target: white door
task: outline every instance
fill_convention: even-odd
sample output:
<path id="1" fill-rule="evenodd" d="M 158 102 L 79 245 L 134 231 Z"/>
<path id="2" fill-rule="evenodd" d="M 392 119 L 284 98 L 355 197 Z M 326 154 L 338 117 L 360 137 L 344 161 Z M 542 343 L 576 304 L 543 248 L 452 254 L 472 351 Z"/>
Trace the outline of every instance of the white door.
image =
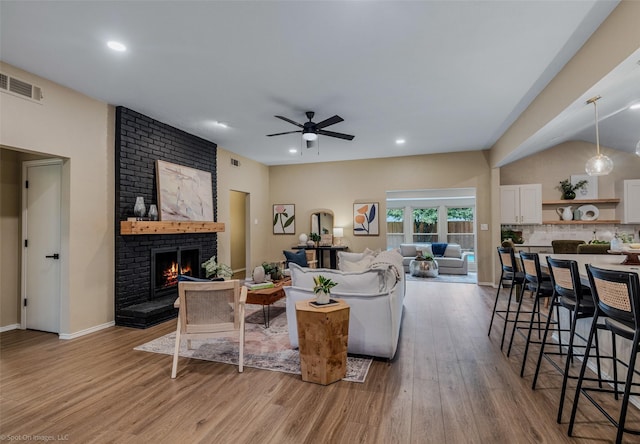
<path id="1" fill-rule="evenodd" d="M 22 327 L 50 332 L 59 333 L 60 303 L 60 262 L 61 192 L 62 162 L 57 159 L 42 161 L 23 162 L 23 269 L 22 292 Z"/>

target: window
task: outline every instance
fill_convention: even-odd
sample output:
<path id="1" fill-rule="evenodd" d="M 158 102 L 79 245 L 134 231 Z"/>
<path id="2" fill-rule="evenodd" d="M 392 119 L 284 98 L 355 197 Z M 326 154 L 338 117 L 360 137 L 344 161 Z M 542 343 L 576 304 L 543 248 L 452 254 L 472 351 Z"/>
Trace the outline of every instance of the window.
<path id="1" fill-rule="evenodd" d="M 419 243 L 434 242 L 438 242 L 438 208 L 415 208 L 412 212 L 413 230 L 412 234 L 413 242 Z"/>
<path id="2" fill-rule="evenodd" d="M 387 209 L 387 248 L 398 248 L 404 239 L 404 211 L 403 207 L 398 209 Z"/>
<path id="3" fill-rule="evenodd" d="M 468 254 L 469 271 L 476 271 L 475 254 L 474 212 L 472 207 L 451 207 L 447 209 L 447 242 L 461 245 L 462 251 Z"/>
<path id="4" fill-rule="evenodd" d="M 464 208 L 447 208 L 447 242 L 461 245 L 463 251 L 473 251 L 474 247 L 474 220 L 473 209 L 468 207 Z"/>

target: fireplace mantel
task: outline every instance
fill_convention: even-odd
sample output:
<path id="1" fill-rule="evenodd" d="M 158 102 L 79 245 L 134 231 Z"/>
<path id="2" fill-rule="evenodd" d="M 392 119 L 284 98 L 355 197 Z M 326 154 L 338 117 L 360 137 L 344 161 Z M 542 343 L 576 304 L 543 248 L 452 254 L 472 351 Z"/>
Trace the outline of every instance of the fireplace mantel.
<path id="1" fill-rule="evenodd" d="M 224 223 L 203 221 L 192 222 L 182 221 L 121 221 L 120 230 L 120 235 L 168 234 L 204 233 L 222 232 L 226 231 Z"/>

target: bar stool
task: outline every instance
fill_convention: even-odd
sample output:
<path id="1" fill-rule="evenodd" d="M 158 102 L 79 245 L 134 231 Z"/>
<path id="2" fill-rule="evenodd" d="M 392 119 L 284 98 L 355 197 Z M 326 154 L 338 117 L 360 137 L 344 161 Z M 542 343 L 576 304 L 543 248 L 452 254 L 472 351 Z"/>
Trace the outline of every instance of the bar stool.
<path id="1" fill-rule="evenodd" d="M 552 366 L 556 368 L 563 377 L 562 386 L 557 417 L 557 422 L 561 423 L 564 401 L 568 379 L 577 379 L 577 376 L 570 376 L 570 365 L 573 361 L 575 354 L 574 348 L 584 348 L 587 339 L 576 332 L 577 320 L 592 317 L 595 312 L 595 304 L 592 297 L 590 288 L 581 284 L 577 262 L 573 260 L 561 260 L 547 257 L 548 269 L 554 291 L 540 350 L 531 389 L 535 389 L 543 356 L 547 359 Z M 570 329 L 561 329 L 558 323 L 556 330 L 558 336 L 558 352 L 545 351 L 545 346 L 554 344 L 547 341 L 554 306 L 556 310 L 556 315 L 559 320 L 559 308 L 565 308 L 569 313 Z M 569 332 L 569 341 L 563 370 L 549 355 L 565 356 L 562 348 L 562 332 Z M 595 348 L 597 361 L 598 381 L 601 387 L 601 369 L 597 338 L 596 334 L 595 339 Z M 577 336 L 585 343 L 577 346 L 574 341 Z"/>
<path id="2" fill-rule="evenodd" d="M 587 343 L 585 354 L 577 384 L 568 431 L 568 435 L 572 436 L 579 399 L 582 394 L 617 428 L 616 443 L 621 443 L 624 432 L 640 436 L 640 430 L 625 428 L 626 415 L 630 396 L 640 394 L 632 391 L 632 387 L 638 387 L 639 383 L 633 383 L 634 374 L 639 374 L 635 369 L 637 355 L 640 350 L 640 281 L 637 273 L 633 272 L 606 270 L 587 264 L 587 273 L 596 305 Z M 614 357 L 614 369 L 620 364 L 627 368 L 622 401 L 619 417 L 617 421 L 588 392 L 592 391 L 619 394 L 617 375 L 613 378 L 613 389 L 604 387 L 584 387 L 585 375 L 591 346 L 597 333 L 598 319 L 605 315 L 604 326 L 616 336 L 620 336 L 631 341 L 631 351 L 628 363 Z"/>
<path id="3" fill-rule="evenodd" d="M 509 319 L 511 308 L 512 297 L 514 288 L 518 285 L 523 285 L 525 280 L 523 272 L 518 271 L 513 248 L 507 247 L 498 247 L 497 249 L 499 258 L 501 263 L 501 274 L 497 291 L 490 323 L 489 327 L 488 336 L 490 335 L 496 312 L 500 318 L 504 320 L 500 349 L 502 350 L 508 323 L 514 321 Z M 505 289 L 505 282 L 510 285 L 509 295 L 507 303 L 506 309 L 497 309 L 501 287 Z"/>
<path id="4" fill-rule="evenodd" d="M 522 251 L 519 253 L 525 278 L 525 284 L 522 288 L 522 290 L 511 335 L 507 356 L 509 357 L 519 320 L 520 314 L 531 314 L 528 324 L 528 328 L 520 375 L 523 376 L 530 343 L 535 343 L 540 344 L 541 340 L 535 341 L 531 339 L 531 334 L 533 330 L 537 330 L 539 339 L 544 329 L 540 323 L 541 299 L 551 298 L 553 294 L 553 288 L 551 284 L 549 275 L 541 271 L 538 253 L 527 253 Z M 522 312 L 521 307 L 527 287 L 532 292 L 533 302 L 533 306 L 531 311 Z M 537 327 L 534 327 L 534 320 L 537 316 Z"/>

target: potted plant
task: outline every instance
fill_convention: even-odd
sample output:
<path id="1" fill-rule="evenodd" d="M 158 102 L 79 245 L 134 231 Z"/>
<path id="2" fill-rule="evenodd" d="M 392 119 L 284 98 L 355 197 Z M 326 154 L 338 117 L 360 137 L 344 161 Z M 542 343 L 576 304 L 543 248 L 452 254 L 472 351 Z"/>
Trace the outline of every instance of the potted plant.
<path id="1" fill-rule="evenodd" d="M 262 266 L 265 272 L 265 274 L 270 276 L 273 281 L 277 280 L 282 279 L 282 273 L 276 263 L 271 263 L 263 262 Z"/>
<path id="2" fill-rule="evenodd" d="M 421 252 L 416 256 L 416 260 L 419 261 L 432 261 L 434 260 L 434 256 L 428 253 L 424 253 Z"/>
<path id="3" fill-rule="evenodd" d="M 522 237 L 522 231 L 515 231 L 508 229 L 504 229 L 502 230 L 501 231 L 501 241 L 508 240 L 510 239 L 514 244 L 523 244 L 524 242 L 523 238 Z"/>
<path id="4" fill-rule="evenodd" d="M 230 279 L 233 274 L 232 268 L 227 265 L 216 262 L 216 258 L 217 257 L 213 256 L 200 265 L 205 269 L 205 274 L 206 278 L 215 278 Z"/>
<path id="5" fill-rule="evenodd" d="M 317 233 L 310 233 L 309 238 L 313 243 L 314 241 L 315 246 L 317 246 L 319 241 L 321 240 L 321 236 Z"/>
<path id="6" fill-rule="evenodd" d="M 565 179 L 559 182 L 559 186 L 555 187 L 562 192 L 562 200 L 571 200 L 575 199 L 576 195 L 575 191 L 581 190 L 581 189 L 585 188 L 588 182 L 585 180 L 581 180 L 572 185 L 569 179 Z"/>
<path id="7" fill-rule="evenodd" d="M 330 301 L 330 296 L 331 288 L 336 287 L 337 283 L 321 275 L 313 277 L 314 282 L 315 286 L 313 288 L 314 293 L 315 293 L 317 298 L 316 303 L 320 305 L 328 304 Z"/>

